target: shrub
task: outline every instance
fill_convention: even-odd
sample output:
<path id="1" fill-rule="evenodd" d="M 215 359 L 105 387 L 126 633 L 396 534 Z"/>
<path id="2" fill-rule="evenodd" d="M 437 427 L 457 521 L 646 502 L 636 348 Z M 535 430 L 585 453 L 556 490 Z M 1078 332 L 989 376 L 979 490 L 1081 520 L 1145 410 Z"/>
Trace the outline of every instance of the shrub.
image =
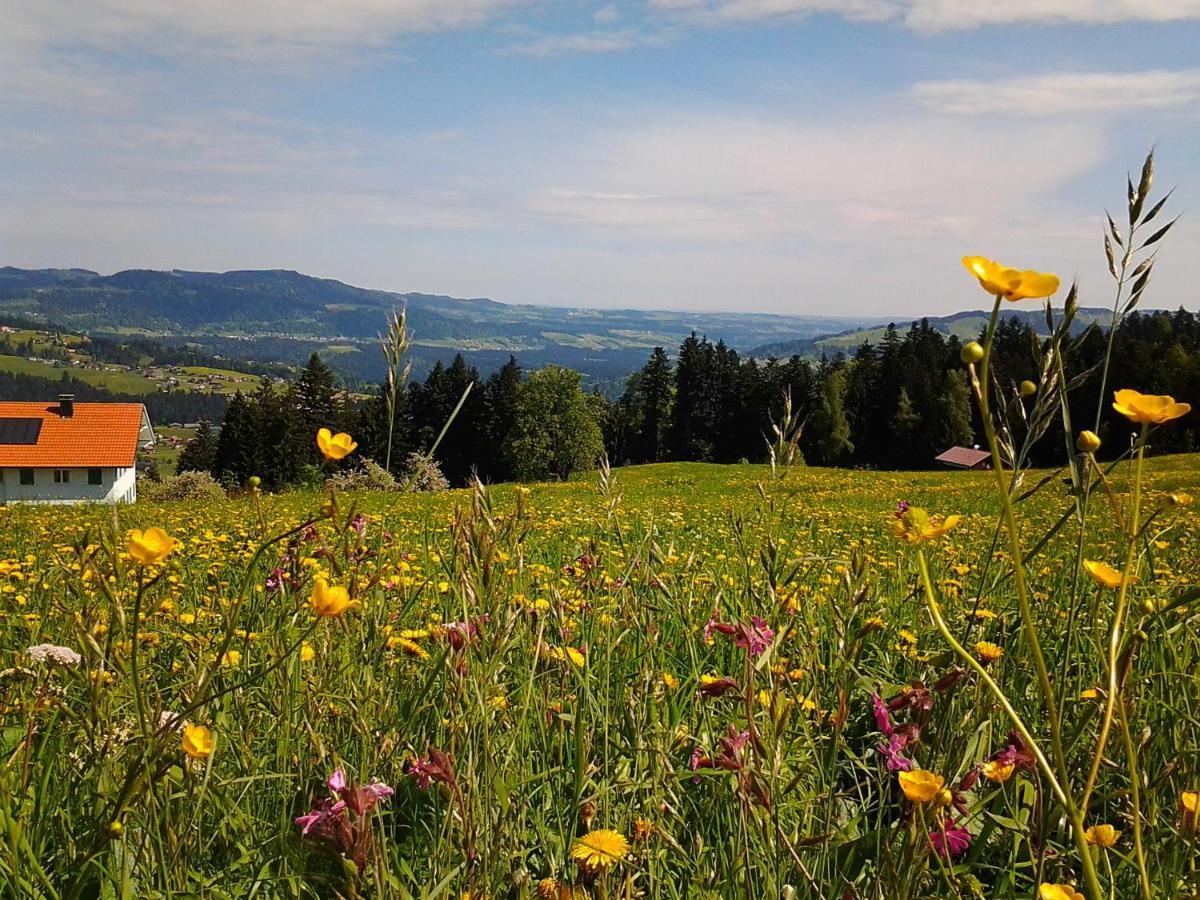
<path id="1" fill-rule="evenodd" d="M 227 497 L 225 491 L 209 472 L 189 471 L 157 481 L 144 481 L 139 483 L 139 499 L 153 502 L 187 500 L 223 500 Z"/>
<path id="2" fill-rule="evenodd" d="M 393 475 L 373 460 L 367 459 L 358 467 L 336 473 L 326 480 L 326 487 L 348 492 L 392 492 L 400 490 L 401 485 Z"/>
<path id="3" fill-rule="evenodd" d="M 411 492 L 437 492 L 449 489 L 449 483 L 437 462 L 433 458 L 418 452 L 412 452 L 406 457 L 404 473 L 401 479 L 402 489 Z"/>

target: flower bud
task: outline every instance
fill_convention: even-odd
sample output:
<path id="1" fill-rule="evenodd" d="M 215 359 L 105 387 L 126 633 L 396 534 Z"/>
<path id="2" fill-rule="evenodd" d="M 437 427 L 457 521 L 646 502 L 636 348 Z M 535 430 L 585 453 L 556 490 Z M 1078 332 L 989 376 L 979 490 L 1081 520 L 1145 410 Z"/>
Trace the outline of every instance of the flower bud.
<path id="1" fill-rule="evenodd" d="M 261 485 L 261 477 L 254 475 L 256 476 L 251 476 L 248 480 L 248 486 L 252 489 L 258 489 Z"/>
<path id="2" fill-rule="evenodd" d="M 1100 437 L 1090 430 L 1083 430 L 1079 435 L 1075 444 L 1079 450 L 1086 453 L 1094 453 L 1101 445 Z"/>
<path id="3" fill-rule="evenodd" d="M 971 364 L 976 363 L 983 359 L 984 355 L 984 348 L 976 341 L 971 341 L 961 347 L 960 354 L 960 358 L 964 364 Z"/>
<path id="4" fill-rule="evenodd" d="M 1022 398 L 1026 398 L 1034 395 L 1037 391 L 1037 386 L 1032 380 L 1023 380 L 1019 386 L 1019 393 Z"/>
<path id="5" fill-rule="evenodd" d="M 107 825 L 106 830 L 109 837 L 113 839 L 119 838 L 123 833 L 124 829 L 122 821 L 114 820 Z"/>

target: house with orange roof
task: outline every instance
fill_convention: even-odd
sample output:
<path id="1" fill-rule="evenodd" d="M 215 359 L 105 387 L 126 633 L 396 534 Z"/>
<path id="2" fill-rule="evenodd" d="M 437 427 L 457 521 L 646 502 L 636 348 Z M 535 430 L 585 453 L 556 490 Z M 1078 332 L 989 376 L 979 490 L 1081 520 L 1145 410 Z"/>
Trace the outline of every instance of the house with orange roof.
<path id="1" fill-rule="evenodd" d="M 75 402 L 73 395 L 62 394 L 56 403 L 0 401 L 0 503 L 21 502 L 66 503 L 90 502 L 133 503 L 136 499 L 136 454 L 139 449 L 154 445 L 154 433 L 144 404 L 136 403 Z"/>

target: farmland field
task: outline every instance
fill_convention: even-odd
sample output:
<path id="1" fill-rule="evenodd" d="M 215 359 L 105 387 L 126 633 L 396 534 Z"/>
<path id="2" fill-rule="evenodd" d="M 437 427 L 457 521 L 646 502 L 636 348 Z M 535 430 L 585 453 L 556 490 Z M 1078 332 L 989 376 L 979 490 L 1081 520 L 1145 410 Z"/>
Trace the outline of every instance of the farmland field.
<path id="1" fill-rule="evenodd" d="M 0 355 L 0 371 L 41 378 L 58 380 L 65 374 L 94 386 L 119 393 L 138 394 L 152 393 L 158 388 L 153 381 L 138 373 L 116 367 L 108 369 L 78 367 L 28 359 L 9 355 Z"/>
<path id="2" fill-rule="evenodd" d="M 326 518 L 327 495 L 305 493 L 119 509 L 0 508 L 0 750 L 0 896 L 835 897 L 1028 897 L 1042 883 L 1078 884 L 1080 874 L 1069 825 L 1001 706 L 935 630 L 921 590 L 915 547 L 892 533 L 900 501 L 963 519 L 941 539 L 922 545 L 950 629 L 978 655 L 1040 742 L 1047 730 L 997 525 L 1000 508 L 990 473 L 880 473 L 859 471 L 663 464 L 565 483 L 424 495 L 339 496 Z M 1137 664 L 1123 693 L 1140 764 L 1137 826 L 1157 896 L 1190 896 L 1200 889 L 1193 792 L 1200 786 L 1196 621 L 1189 606 L 1170 603 L 1200 579 L 1200 518 L 1186 495 L 1200 493 L 1198 459 L 1181 456 L 1148 460 L 1131 622 Z M 1116 596 L 1079 571 L 1076 554 L 1118 565 L 1132 464 L 1118 464 L 1084 520 L 1053 526 L 1075 507 L 1059 474 L 1026 472 L 1017 495 L 1043 484 L 1016 507 L 1029 555 L 1030 590 L 1064 723 L 1065 756 L 1077 795 L 1086 775 L 1103 707 L 1107 616 Z M 1138 896 L 1129 780 L 1120 737 L 1111 740 L 1085 820 L 1120 833 L 1089 848 L 1114 897 Z M 137 566 L 126 551 L 126 531 L 154 526 L 182 542 L 160 565 Z M 943 778 L 947 790 L 926 804 L 900 783 L 896 759 Z M 36 663 L 25 649 L 43 643 L 72 648 L 82 659 Z M 313 584 L 346 585 L 357 606 L 342 610 Z M 575 838 L 590 831 L 600 845 L 582 850 Z M 355 813 L 331 816 L 336 796 Z"/>

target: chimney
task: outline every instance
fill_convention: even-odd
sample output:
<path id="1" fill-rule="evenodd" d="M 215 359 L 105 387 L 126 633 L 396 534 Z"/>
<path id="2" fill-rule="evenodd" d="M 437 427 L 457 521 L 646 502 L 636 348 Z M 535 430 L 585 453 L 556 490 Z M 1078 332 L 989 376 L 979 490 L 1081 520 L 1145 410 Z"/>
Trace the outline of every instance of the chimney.
<path id="1" fill-rule="evenodd" d="M 63 418 L 72 418 L 74 409 L 74 394 L 64 394 L 58 395 L 59 407 L 59 415 Z"/>

